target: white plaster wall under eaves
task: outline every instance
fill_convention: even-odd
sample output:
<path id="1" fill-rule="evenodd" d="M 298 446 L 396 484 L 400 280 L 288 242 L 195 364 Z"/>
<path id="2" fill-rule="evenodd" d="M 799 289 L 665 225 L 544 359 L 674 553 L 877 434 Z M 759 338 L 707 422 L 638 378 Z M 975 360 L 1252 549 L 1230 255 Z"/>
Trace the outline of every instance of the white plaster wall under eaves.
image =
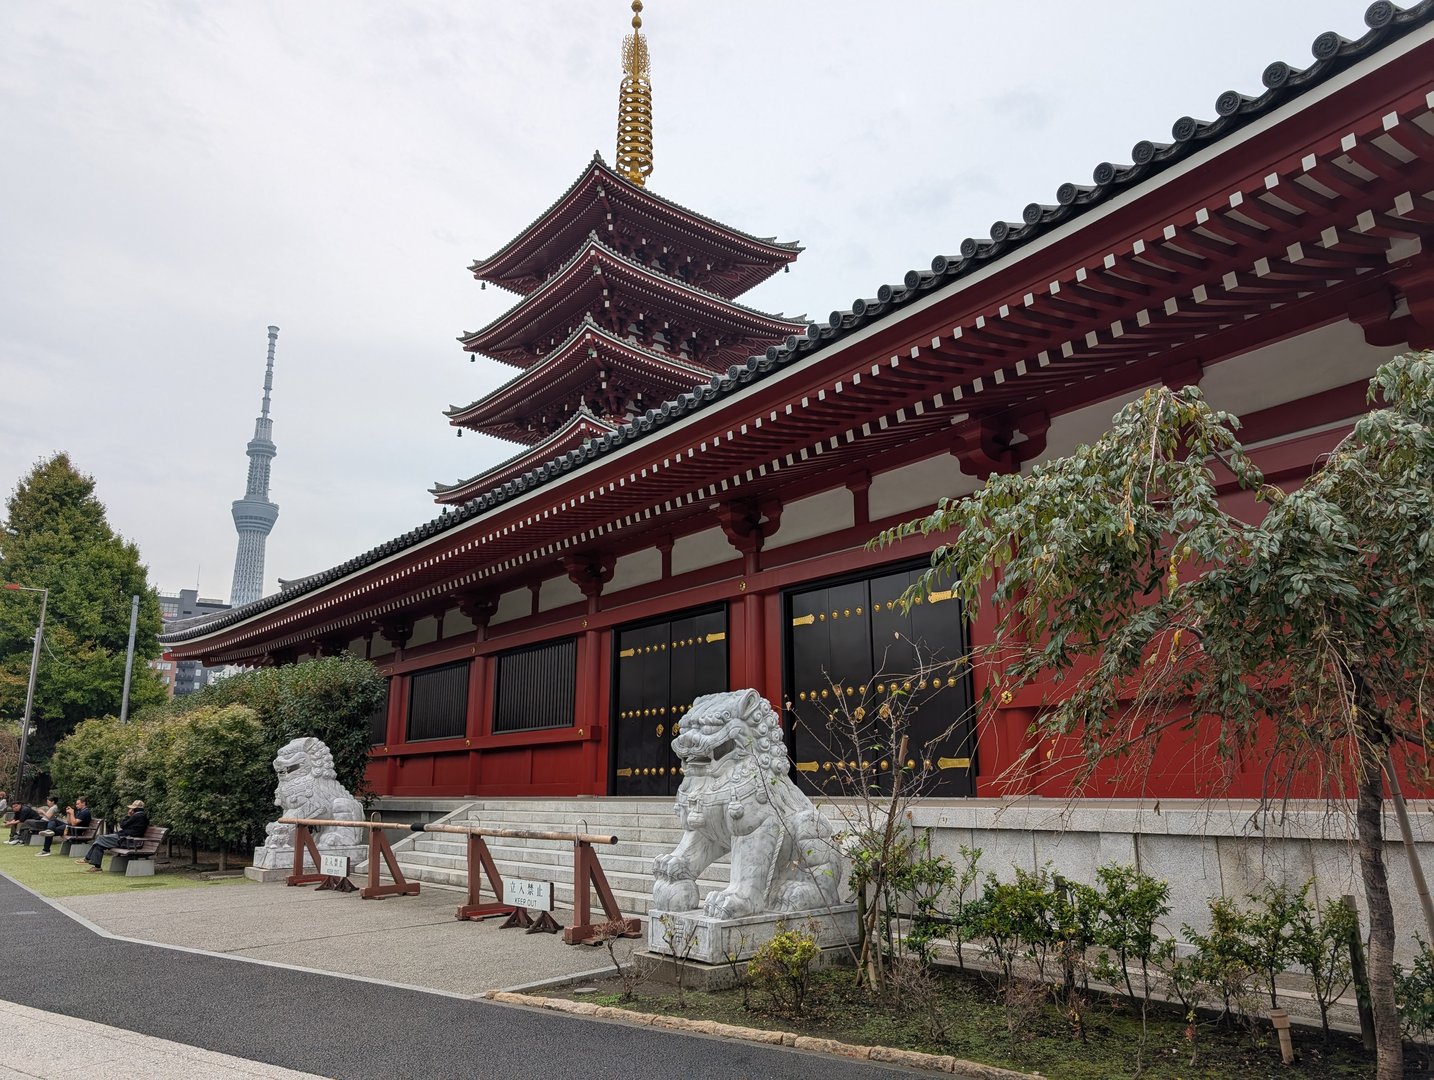
<path id="1" fill-rule="evenodd" d="M 426 616 L 415 621 L 412 634 L 405 647 L 410 649 L 429 644 L 438 640 L 438 631 L 436 616 Z"/>
<path id="2" fill-rule="evenodd" d="M 894 515 L 930 510 L 940 498 L 970 494 L 981 487 L 979 480 L 962 472 L 956 459 L 948 453 L 943 453 L 874 476 L 868 492 L 869 516 L 874 522 Z"/>
<path id="3" fill-rule="evenodd" d="M 662 559 L 660 551 L 655 548 L 649 548 L 619 558 L 615 564 L 613 578 L 605 587 L 604 592 L 610 594 L 659 580 L 661 576 Z"/>
<path id="4" fill-rule="evenodd" d="M 490 625 L 496 625 L 526 616 L 531 613 L 531 595 L 529 589 L 525 587 L 521 587 L 504 593 L 500 597 L 495 613 L 490 621 Z"/>
<path id="5" fill-rule="evenodd" d="M 1210 406 L 1245 415 L 1350 383 L 1370 379 L 1379 365 L 1406 350 L 1408 346 L 1374 347 L 1365 343 L 1362 328 L 1347 320 L 1342 320 L 1207 367 L 1200 384 Z"/>
<path id="6" fill-rule="evenodd" d="M 671 559 L 673 576 L 726 562 L 738 558 L 737 551 L 731 546 L 720 526 L 678 538 L 674 544 Z"/>
<path id="7" fill-rule="evenodd" d="M 455 608 L 445 612 L 442 625 L 442 640 L 449 640 L 455 637 L 471 634 L 476 628 L 475 624 L 459 610 Z"/>
<path id="8" fill-rule="evenodd" d="M 1090 404 L 1052 418 L 1047 434 L 1047 449 L 1029 464 L 1022 467 L 1025 472 L 1032 465 L 1069 455 L 1079 446 L 1091 444 L 1110 430 L 1112 418 L 1127 404 L 1139 398 L 1146 390 L 1142 387 L 1122 395 Z"/>
<path id="9" fill-rule="evenodd" d="M 539 596 L 538 611 L 544 612 L 584 601 L 584 597 L 578 586 L 566 575 L 547 579 L 543 581 Z"/>
<path id="10" fill-rule="evenodd" d="M 764 541 L 763 550 L 770 550 L 851 527 L 854 523 L 852 494 L 843 486 L 783 505 L 780 527 L 772 537 Z"/>

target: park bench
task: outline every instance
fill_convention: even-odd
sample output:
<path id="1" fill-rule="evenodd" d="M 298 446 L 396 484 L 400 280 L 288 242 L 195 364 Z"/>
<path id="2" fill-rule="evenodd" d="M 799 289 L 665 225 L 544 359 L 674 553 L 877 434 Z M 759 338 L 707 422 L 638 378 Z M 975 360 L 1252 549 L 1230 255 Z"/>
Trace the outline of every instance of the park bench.
<path id="1" fill-rule="evenodd" d="M 134 838 L 127 838 L 121 842 L 124 846 L 109 849 L 108 853 L 111 857 L 108 869 L 115 873 L 123 873 L 127 876 L 154 876 L 154 857 L 169 828 L 150 826 L 141 841 L 136 847 Z"/>
<path id="2" fill-rule="evenodd" d="M 91 823 L 83 829 L 66 834 L 61 840 L 60 847 L 60 854 L 67 857 L 82 858 L 87 854 L 90 845 L 98 835 L 102 835 L 105 831 L 104 827 L 105 823 L 103 819 L 92 819 Z"/>

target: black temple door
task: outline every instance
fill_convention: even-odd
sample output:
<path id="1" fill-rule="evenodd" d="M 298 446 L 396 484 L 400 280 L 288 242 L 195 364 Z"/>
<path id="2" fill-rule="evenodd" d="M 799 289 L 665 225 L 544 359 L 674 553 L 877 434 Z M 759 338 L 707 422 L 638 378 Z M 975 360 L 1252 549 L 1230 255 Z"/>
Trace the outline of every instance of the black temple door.
<path id="1" fill-rule="evenodd" d="M 905 764 L 928 794 L 973 795 L 974 755 L 971 730 L 969 683 L 962 664 L 967 650 L 961 604 L 946 592 L 902 612 L 899 600 L 920 570 L 886 573 L 869 579 L 790 593 L 788 692 L 793 758 L 799 781 L 807 788 L 832 794 L 852 793 L 857 783 L 888 789 L 895 768 L 893 728 L 880 717 L 883 704 L 904 718 L 909 743 Z"/>
<path id="2" fill-rule="evenodd" d="M 725 608 L 681 617 L 667 622 L 617 631 L 616 705 L 613 792 L 618 795 L 665 795 L 674 793 L 682 780 L 678 761 L 670 746 L 682 717 L 696 697 L 728 689 L 727 619 Z"/>
<path id="3" fill-rule="evenodd" d="M 794 764 L 800 779 L 807 788 L 841 795 L 847 788 L 850 766 L 862 758 L 854 715 L 868 689 L 871 670 L 868 591 L 865 581 L 808 590 L 791 596 L 789 632 L 793 659 L 790 699 L 794 715 Z"/>
<path id="4" fill-rule="evenodd" d="M 666 736 L 665 712 L 669 699 L 670 642 L 666 623 L 618 631 L 616 745 L 619 749 L 615 770 L 614 794 L 634 796 L 663 794 L 666 790 L 665 776 L 671 754 Z"/>

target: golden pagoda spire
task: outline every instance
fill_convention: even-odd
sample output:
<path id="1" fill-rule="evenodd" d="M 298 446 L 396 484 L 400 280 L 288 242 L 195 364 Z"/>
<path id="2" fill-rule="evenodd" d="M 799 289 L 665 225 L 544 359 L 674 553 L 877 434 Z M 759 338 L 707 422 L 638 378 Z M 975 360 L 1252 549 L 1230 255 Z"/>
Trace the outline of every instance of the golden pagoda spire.
<path id="1" fill-rule="evenodd" d="M 633 33 L 625 37 L 623 45 L 624 78 L 621 85 L 616 156 L 616 170 L 636 185 L 643 186 L 653 167 L 652 107 L 649 57 L 647 44 L 640 31 L 643 0 L 631 0 Z"/>

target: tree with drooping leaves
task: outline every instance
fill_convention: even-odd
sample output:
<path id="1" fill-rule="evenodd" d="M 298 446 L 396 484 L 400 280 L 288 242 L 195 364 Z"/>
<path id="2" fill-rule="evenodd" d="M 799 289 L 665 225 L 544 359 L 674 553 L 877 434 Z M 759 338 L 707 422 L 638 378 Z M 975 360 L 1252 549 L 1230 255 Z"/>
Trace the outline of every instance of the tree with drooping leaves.
<path id="1" fill-rule="evenodd" d="M 1204 738 L 1222 761 L 1265 760 L 1268 797 L 1292 794 L 1298 777 L 1315 775 L 1326 792 L 1354 797 L 1357 844 L 1371 933 L 1369 961 L 1381 1080 L 1401 1076 L 1402 1051 L 1393 991 L 1394 922 L 1383 850 L 1383 788 L 1386 770 L 1421 761 L 1432 734 L 1426 721 L 1434 669 L 1434 354 L 1423 351 L 1383 365 L 1370 384 L 1370 402 L 1381 401 L 1293 492 L 1268 485 L 1237 437 L 1238 419 L 1208 406 L 1198 388 L 1152 390 L 1119 412 L 1107 436 L 1023 475 L 995 475 L 971 498 L 942 501 L 931 515 L 883 533 L 883 545 L 919 533 L 949 535 L 917 589 L 953 586 L 974 612 L 985 602 L 994 606 L 993 636 L 975 660 L 991 668 L 987 700 L 1048 677 L 1060 683 L 1034 721 L 1035 734 L 1072 741 L 1080 749 L 1076 788 L 1114 758 L 1146 752 L 1162 737 Z M 1258 520 L 1244 520 L 1222 504 L 1222 479 L 1258 495 L 1266 509 Z"/>
<path id="2" fill-rule="evenodd" d="M 141 596 L 130 699 L 132 709 L 163 700 L 165 689 L 144 661 L 158 655 L 159 606 L 136 546 L 111 530 L 91 477 L 81 474 L 63 453 L 40 461 L 18 483 L 6 503 L 4 521 L 0 523 L 0 582 L 50 591 L 36 685 L 27 755 L 33 768 L 45 771 L 53 745 L 83 720 L 120 712 L 132 597 Z M 0 717 L 18 720 L 23 714 L 40 599 L 35 593 L 0 591 Z"/>

